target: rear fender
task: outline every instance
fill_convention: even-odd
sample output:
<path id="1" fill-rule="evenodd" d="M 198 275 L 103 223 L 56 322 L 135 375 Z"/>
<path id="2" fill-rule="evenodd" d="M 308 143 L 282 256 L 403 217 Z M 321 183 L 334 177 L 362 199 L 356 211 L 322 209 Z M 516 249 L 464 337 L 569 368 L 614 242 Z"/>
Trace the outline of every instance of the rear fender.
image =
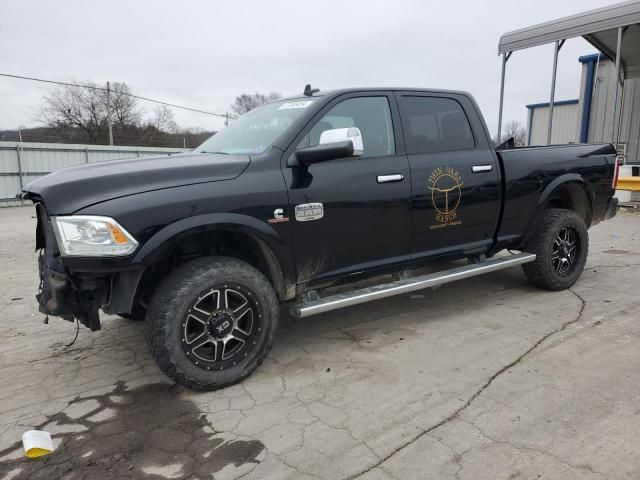
<path id="1" fill-rule="evenodd" d="M 556 197 L 556 194 L 562 189 L 569 186 L 573 192 L 582 192 L 575 194 L 583 196 L 582 200 L 575 200 L 585 202 L 585 204 L 582 208 L 586 210 L 585 221 L 587 227 L 591 224 L 594 210 L 593 207 L 595 195 L 594 191 L 581 175 L 574 173 L 569 173 L 557 177 L 546 186 L 538 199 L 536 206 L 527 226 L 523 239 L 522 244 L 526 244 L 528 240 L 535 230 L 537 220 L 543 211 L 549 207 L 549 202 Z"/>

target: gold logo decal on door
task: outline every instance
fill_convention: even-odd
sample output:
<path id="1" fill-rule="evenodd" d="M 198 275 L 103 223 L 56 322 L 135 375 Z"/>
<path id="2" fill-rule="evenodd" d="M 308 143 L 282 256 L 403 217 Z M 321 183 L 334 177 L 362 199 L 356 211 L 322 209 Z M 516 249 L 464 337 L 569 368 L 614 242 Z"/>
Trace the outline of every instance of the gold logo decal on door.
<path id="1" fill-rule="evenodd" d="M 433 229 L 461 225 L 462 222 L 458 218 L 457 210 L 460 204 L 462 196 L 462 188 L 464 183 L 462 177 L 458 171 L 451 167 L 437 167 L 431 174 L 428 179 L 428 188 L 431 193 L 431 198 L 435 212 L 435 217 L 436 223 L 429 228 Z"/>

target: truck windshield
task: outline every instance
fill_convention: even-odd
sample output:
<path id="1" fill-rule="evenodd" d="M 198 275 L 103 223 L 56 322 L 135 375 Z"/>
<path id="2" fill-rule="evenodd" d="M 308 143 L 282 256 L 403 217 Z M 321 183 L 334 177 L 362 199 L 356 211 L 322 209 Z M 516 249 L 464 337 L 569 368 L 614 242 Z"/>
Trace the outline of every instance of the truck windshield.
<path id="1" fill-rule="evenodd" d="M 207 153 L 238 154 L 259 154 L 265 152 L 277 139 L 316 99 L 305 99 L 303 100 L 284 100 L 270 103 L 254 109 L 243 115 L 222 130 L 211 137 L 198 147 L 194 152 Z"/>

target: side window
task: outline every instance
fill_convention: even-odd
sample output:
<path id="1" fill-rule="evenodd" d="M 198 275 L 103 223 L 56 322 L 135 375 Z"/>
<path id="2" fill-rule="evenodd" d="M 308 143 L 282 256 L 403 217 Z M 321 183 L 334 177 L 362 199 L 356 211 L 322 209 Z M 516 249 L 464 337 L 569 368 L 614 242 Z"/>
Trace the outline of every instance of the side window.
<path id="1" fill-rule="evenodd" d="M 409 96 L 401 96 L 400 103 L 402 115 L 407 153 L 412 154 L 472 149 L 476 146 L 469 122 L 461 105 L 455 100 L 448 98 Z"/>
<path id="2" fill-rule="evenodd" d="M 388 99 L 384 97 L 357 97 L 342 101 L 329 110 L 311 129 L 298 146 L 299 148 L 318 145 L 322 132 L 333 129 L 353 127 L 359 128 L 362 136 L 364 151 L 363 157 L 391 155 L 395 153 L 395 143 Z"/>

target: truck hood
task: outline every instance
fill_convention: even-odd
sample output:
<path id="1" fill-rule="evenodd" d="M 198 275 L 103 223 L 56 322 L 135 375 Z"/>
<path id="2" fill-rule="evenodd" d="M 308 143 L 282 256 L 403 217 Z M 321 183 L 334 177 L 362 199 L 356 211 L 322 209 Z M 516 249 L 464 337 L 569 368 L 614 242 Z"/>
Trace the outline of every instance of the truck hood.
<path id="1" fill-rule="evenodd" d="M 229 180 L 238 177 L 249 164 L 251 157 L 219 154 L 197 153 L 188 153 L 169 156 L 152 156 L 94 163 L 61 169 L 38 179 L 25 186 L 19 198 L 35 200 L 42 199 L 51 215 L 69 214 L 93 204 L 129 195 L 161 189 L 193 184 Z"/>

